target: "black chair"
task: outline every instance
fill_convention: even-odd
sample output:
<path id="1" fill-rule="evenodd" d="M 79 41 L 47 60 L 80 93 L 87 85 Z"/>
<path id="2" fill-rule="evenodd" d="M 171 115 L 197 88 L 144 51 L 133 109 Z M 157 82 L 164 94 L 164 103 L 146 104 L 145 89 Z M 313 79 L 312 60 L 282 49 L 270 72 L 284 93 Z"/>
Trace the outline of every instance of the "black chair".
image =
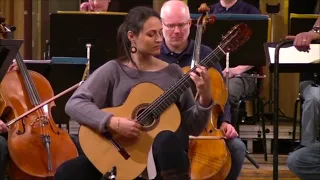
<path id="1" fill-rule="evenodd" d="M 302 111 L 302 105 L 304 101 L 304 100 L 300 93 L 299 94 L 295 102 L 294 109 L 293 127 L 292 135 L 292 139 L 293 147 L 296 139 L 295 135 L 296 137 L 296 131 L 297 121 L 298 123 L 299 123 L 300 123 L 299 128 L 299 139 L 301 142 L 301 127 Z M 299 117 L 300 121 L 299 122 L 298 121 L 297 116 L 298 116 L 298 105 L 300 105 L 300 119 Z"/>
<path id="2" fill-rule="evenodd" d="M 246 101 L 252 101 L 253 103 L 253 118 L 260 122 L 260 124 L 262 128 L 262 132 L 258 132 L 263 134 L 262 135 L 264 153 L 264 158 L 266 162 L 268 160 L 267 156 L 266 137 L 265 122 L 264 109 L 264 105 L 261 97 L 260 96 L 261 93 L 263 88 L 262 83 L 262 79 L 266 76 L 262 76 L 256 73 L 251 75 L 250 74 L 250 78 L 255 78 L 255 80 L 257 87 L 254 93 L 251 94 L 247 96 L 240 97 L 240 99 L 238 103 L 236 114 L 237 119 L 236 122 L 235 127 L 237 131 L 240 134 L 239 128 L 243 115 L 240 115 L 240 111 L 244 112 L 245 110 L 245 105 Z M 263 69 L 261 67 L 260 71 L 262 75 L 263 73 Z"/>

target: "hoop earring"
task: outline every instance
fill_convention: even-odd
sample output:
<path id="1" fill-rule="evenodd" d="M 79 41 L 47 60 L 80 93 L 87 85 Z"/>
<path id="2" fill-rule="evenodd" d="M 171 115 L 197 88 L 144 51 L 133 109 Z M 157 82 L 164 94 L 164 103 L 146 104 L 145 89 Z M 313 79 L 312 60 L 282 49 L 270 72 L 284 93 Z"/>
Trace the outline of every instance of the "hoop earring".
<path id="1" fill-rule="evenodd" d="M 137 48 L 133 46 L 130 48 L 131 53 L 136 53 L 137 52 Z"/>

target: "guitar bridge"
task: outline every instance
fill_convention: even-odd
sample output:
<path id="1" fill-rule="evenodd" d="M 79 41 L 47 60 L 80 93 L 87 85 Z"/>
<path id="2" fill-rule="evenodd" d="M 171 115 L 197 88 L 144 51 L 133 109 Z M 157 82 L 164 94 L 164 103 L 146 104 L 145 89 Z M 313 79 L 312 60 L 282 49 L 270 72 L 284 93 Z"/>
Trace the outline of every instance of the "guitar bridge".
<path id="1" fill-rule="evenodd" d="M 110 142 L 118 151 L 125 160 L 129 159 L 130 157 L 130 156 L 126 150 L 115 140 L 109 132 L 105 132 L 104 134 L 103 132 L 103 136 L 107 138 Z"/>

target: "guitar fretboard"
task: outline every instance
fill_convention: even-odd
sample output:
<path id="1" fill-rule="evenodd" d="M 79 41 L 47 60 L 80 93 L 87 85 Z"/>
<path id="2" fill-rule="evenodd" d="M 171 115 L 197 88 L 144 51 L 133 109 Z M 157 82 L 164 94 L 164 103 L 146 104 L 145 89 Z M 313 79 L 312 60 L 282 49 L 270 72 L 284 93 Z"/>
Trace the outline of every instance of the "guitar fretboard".
<path id="1" fill-rule="evenodd" d="M 180 79 L 169 88 L 158 98 L 151 104 L 150 103 L 149 107 L 144 110 L 150 113 L 143 113 L 146 114 L 142 117 L 138 117 L 138 119 L 143 121 L 144 118 L 148 118 L 150 117 L 155 118 L 159 117 L 161 113 L 167 109 L 171 104 L 175 103 L 182 94 L 190 87 L 192 83 L 194 83 L 190 77 L 189 72 L 195 72 L 196 66 L 195 66 L 187 73 Z M 217 47 L 215 50 L 210 53 L 207 57 L 200 61 L 199 65 L 206 67 L 208 69 L 214 67 L 214 64 L 220 60 L 224 55 L 224 53 L 221 48 Z"/>

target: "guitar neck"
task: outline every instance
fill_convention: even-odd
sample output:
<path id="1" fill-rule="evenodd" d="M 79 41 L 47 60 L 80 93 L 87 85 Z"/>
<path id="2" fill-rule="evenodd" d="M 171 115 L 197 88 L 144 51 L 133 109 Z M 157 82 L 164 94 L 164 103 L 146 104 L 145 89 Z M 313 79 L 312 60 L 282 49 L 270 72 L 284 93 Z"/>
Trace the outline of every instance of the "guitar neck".
<path id="1" fill-rule="evenodd" d="M 195 72 L 196 68 L 196 66 L 192 68 L 187 72 L 187 73 L 169 88 L 158 98 L 151 104 L 149 105 L 148 110 L 152 115 L 152 117 L 156 118 L 157 117 L 172 104 L 177 101 L 180 96 L 191 86 L 193 82 L 189 74 L 191 72 Z M 199 62 L 199 65 L 206 67 L 208 69 L 214 67 L 215 63 L 219 61 L 224 55 L 224 54 L 223 50 L 219 47 L 216 48 L 216 49 L 211 52 L 208 56 Z"/>
<path id="2" fill-rule="evenodd" d="M 184 74 L 184 76 L 177 81 L 152 103 L 145 109 L 143 115 L 137 117 L 139 121 L 144 120 L 144 118 L 151 118 L 155 119 L 159 117 L 164 110 L 165 110 L 175 102 L 176 102 L 181 95 L 190 87 L 193 82 L 189 74 L 191 72 L 195 72 L 197 66 L 191 68 L 188 72 Z M 203 60 L 199 61 L 199 65 L 205 67 L 209 69 L 215 66 L 215 63 L 219 61 L 226 53 L 226 51 L 230 52 L 236 49 L 247 41 L 251 35 L 252 32 L 250 28 L 248 28 L 246 24 L 238 24 L 229 31 L 226 36 L 223 36 L 222 40 L 218 46 L 206 57 Z"/>

